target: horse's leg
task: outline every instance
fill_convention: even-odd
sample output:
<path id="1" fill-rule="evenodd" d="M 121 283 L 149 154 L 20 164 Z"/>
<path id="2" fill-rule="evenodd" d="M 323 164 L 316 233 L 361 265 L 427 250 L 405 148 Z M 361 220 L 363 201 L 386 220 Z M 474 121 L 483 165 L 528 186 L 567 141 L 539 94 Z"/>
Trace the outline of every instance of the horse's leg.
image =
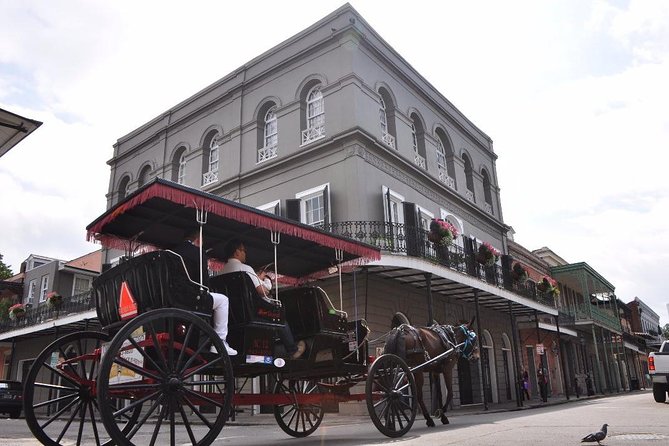
<path id="1" fill-rule="evenodd" d="M 424 379 L 422 371 L 414 374 L 414 378 L 416 385 L 417 395 L 417 399 L 422 413 L 426 421 L 427 427 L 434 427 L 435 424 L 428 412 L 424 402 L 422 388 L 423 390 Z"/>
<path id="2" fill-rule="evenodd" d="M 442 407 L 441 420 L 442 424 L 449 424 L 449 421 L 446 415 L 447 409 L 452 400 L 453 396 L 452 389 L 452 368 L 447 367 L 449 362 L 445 363 L 442 371 L 444 378 L 447 394 L 444 406 Z"/>

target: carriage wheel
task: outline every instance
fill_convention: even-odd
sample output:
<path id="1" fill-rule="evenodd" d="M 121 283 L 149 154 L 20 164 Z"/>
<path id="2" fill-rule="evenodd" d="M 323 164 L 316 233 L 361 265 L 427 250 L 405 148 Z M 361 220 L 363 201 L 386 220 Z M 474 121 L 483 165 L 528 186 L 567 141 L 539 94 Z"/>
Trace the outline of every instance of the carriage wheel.
<path id="1" fill-rule="evenodd" d="M 134 439 L 141 444 L 188 444 L 202 446 L 210 445 L 222 430 L 230 412 L 234 385 L 232 366 L 223 343 L 207 322 L 198 316 L 179 309 L 160 309 L 147 312 L 129 321 L 114 337 L 102 359 L 97 390 L 102 420 L 111 438 L 119 445 L 134 445 Z M 117 418 L 141 403 L 144 408 L 134 428 L 126 432 L 116 422 Z M 107 405 L 107 401 L 115 398 L 124 402 L 124 406 L 118 410 Z M 208 353 L 212 344 L 220 354 Z"/>
<path id="2" fill-rule="evenodd" d="M 35 437 L 43 444 L 53 446 L 64 444 L 89 444 L 94 441 L 96 445 L 104 445 L 112 443 L 101 422 L 95 391 L 99 368 L 99 356 L 94 353 L 109 337 L 106 333 L 90 331 L 70 334 L 58 339 L 46 347 L 34 361 L 24 384 L 24 401 L 26 422 Z M 130 429 L 139 415 L 139 410 L 129 412 L 117 421 L 121 429 L 126 431 Z M 117 400 L 110 403 L 117 404 Z"/>
<path id="3" fill-rule="evenodd" d="M 417 409 L 416 387 L 413 375 L 405 362 L 400 358 L 391 354 L 386 354 L 379 357 L 373 364 L 369 372 L 366 384 L 367 406 L 370 417 L 379 431 L 389 437 L 400 437 L 409 431 L 414 422 Z"/>
<path id="4" fill-rule="evenodd" d="M 284 432 L 294 437 L 305 437 L 313 433 L 319 426 L 324 416 L 324 412 L 321 403 L 313 404 L 299 404 L 295 402 L 290 404 L 274 405 L 274 415 L 278 424 Z M 303 394 L 310 394 L 318 392 L 318 385 L 316 380 L 279 380 L 276 384 L 274 393 L 292 396 Z"/>

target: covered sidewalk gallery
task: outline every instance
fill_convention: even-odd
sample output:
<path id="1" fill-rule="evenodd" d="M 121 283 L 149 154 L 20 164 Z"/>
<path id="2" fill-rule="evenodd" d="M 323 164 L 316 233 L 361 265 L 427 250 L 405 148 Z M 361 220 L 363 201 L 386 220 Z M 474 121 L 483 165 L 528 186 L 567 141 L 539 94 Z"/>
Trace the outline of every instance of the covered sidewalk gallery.
<path id="1" fill-rule="evenodd" d="M 466 364 L 459 363 L 457 377 L 454 381 L 456 405 L 481 404 L 486 408 L 488 404 L 515 400 L 518 406 L 522 406 L 522 398 L 518 381 L 519 372 L 522 368 L 517 318 L 526 319 L 538 314 L 553 319 L 559 336 L 558 310 L 553 307 L 520 295 L 444 266 L 416 257 L 383 253 L 381 259 L 370 263 L 357 272 L 358 290 L 364 297 L 364 308 L 357 309 L 370 323 L 373 333 L 382 333 L 389 328 L 389 321 L 395 311 L 401 311 L 407 315 L 412 323 L 417 326 L 431 325 L 433 321 L 443 324 L 457 324 L 475 318 L 474 328 L 477 333 L 481 360 L 471 366 L 471 370 L 467 370 Z"/>

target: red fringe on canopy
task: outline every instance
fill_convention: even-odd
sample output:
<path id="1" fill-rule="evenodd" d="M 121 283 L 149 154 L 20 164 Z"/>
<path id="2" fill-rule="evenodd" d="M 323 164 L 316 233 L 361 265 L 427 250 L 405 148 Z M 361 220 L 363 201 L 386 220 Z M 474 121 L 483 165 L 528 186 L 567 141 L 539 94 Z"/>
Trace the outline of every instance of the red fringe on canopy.
<path id="1" fill-rule="evenodd" d="M 110 214 L 103 217 L 88 228 L 87 235 L 87 241 L 96 240 L 109 247 L 106 242 L 117 244 L 121 239 L 103 233 L 105 225 L 127 211 L 155 197 L 171 201 L 189 208 L 203 209 L 213 214 L 265 229 L 297 237 L 365 258 L 356 260 L 359 264 L 374 260 L 380 260 L 380 254 L 379 250 L 367 247 L 352 241 L 348 241 L 301 226 L 275 219 L 268 215 L 261 215 L 253 211 L 236 206 L 232 203 L 227 203 L 199 195 L 162 183 L 154 183 L 127 201 L 117 206 Z M 116 239 L 115 243 L 110 238 Z"/>

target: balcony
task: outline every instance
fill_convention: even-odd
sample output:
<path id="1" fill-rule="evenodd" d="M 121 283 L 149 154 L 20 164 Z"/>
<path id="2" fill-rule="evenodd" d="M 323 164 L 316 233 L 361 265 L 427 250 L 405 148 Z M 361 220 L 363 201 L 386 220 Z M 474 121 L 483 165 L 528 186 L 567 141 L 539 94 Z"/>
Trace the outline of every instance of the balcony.
<path id="1" fill-rule="evenodd" d="M 613 312 L 606 309 L 599 308 L 595 305 L 587 304 L 580 304 L 574 308 L 570 309 L 576 322 L 592 322 L 609 329 L 617 331 L 623 331 L 618 317 Z"/>
<path id="2" fill-rule="evenodd" d="M 213 183 L 218 181 L 218 171 L 210 171 L 203 174 L 203 179 L 202 186 L 206 186 Z"/>
<path id="3" fill-rule="evenodd" d="M 455 182 L 453 178 L 449 176 L 446 170 L 440 168 L 438 176 L 440 181 L 444 183 L 448 187 L 454 190 L 456 189 Z"/>
<path id="4" fill-rule="evenodd" d="M 494 286 L 503 287 L 505 283 L 501 266 L 497 264 L 488 267 L 480 264 L 476 261 L 475 248 L 465 250 L 464 245 L 469 243 L 469 239 L 462 239 L 463 246 L 453 243 L 446 246 L 437 246 L 428 240 L 428 231 L 401 224 L 383 222 L 363 221 L 350 221 L 329 224 L 322 228 L 327 231 L 375 246 L 388 253 L 395 254 L 401 254 L 423 258 L 458 272 L 469 275 Z M 540 300 L 536 294 L 529 293 L 529 297 L 535 300 Z M 552 299 L 549 305 L 553 305 Z"/>
<path id="5" fill-rule="evenodd" d="M 383 143 L 384 143 L 391 148 L 394 149 L 396 148 L 395 143 L 395 137 L 392 135 L 386 132 L 385 131 L 382 135 L 382 139 Z"/>
<path id="6" fill-rule="evenodd" d="M 271 146 L 266 146 L 258 150 L 258 163 L 261 163 L 277 156 L 277 146 L 276 144 Z"/>
<path id="7" fill-rule="evenodd" d="M 419 167 L 422 169 L 426 169 L 426 161 L 424 157 L 417 153 L 414 153 L 414 163 Z"/>
<path id="8" fill-rule="evenodd" d="M 305 145 L 325 137 L 325 128 L 322 124 L 321 126 L 312 127 L 302 131 L 301 145 Z"/>
<path id="9" fill-rule="evenodd" d="M 0 321 L 0 333 L 2 333 L 17 329 L 40 324 L 45 322 L 63 317 L 96 309 L 95 299 L 92 291 L 83 293 L 68 297 L 63 297 L 62 304 L 57 308 L 51 308 L 44 302 L 27 309 L 24 318 L 13 320 L 8 319 Z"/>

